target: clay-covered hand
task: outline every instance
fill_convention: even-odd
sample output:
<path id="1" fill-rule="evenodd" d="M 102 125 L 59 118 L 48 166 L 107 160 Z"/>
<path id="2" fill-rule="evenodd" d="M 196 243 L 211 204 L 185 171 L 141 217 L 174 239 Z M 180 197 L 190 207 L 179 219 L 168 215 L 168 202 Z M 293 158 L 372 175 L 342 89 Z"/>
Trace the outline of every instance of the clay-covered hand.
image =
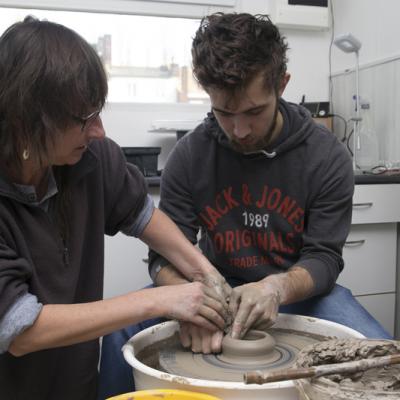
<path id="1" fill-rule="evenodd" d="M 205 328 L 214 332 L 219 329 L 220 330 L 224 329 L 228 315 L 228 311 L 221 302 L 219 297 L 214 290 L 208 287 L 204 284 L 200 282 L 194 282 L 177 285 L 159 287 L 158 289 L 163 291 L 163 296 L 158 299 L 166 309 L 165 316 L 172 319 L 176 319 L 182 321 L 188 321 L 198 326 Z"/>
<path id="2" fill-rule="evenodd" d="M 192 352 L 197 353 L 209 354 L 212 353 L 218 353 L 221 351 L 222 341 L 224 334 L 223 330 L 212 331 L 200 327 L 188 322 L 180 322 L 180 331 L 179 333 L 182 346 L 186 348 L 190 348 Z"/>
<path id="3" fill-rule="evenodd" d="M 227 283 L 225 279 L 219 272 L 215 267 L 210 267 L 204 275 L 198 279 L 202 282 L 208 287 L 214 290 L 221 299 L 222 304 L 228 309 L 228 303 L 232 290 L 231 286 Z"/>
<path id="4" fill-rule="evenodd" d="M 252 328 L 264 330 L 271 326 L 275 323 L 277 316 L 279 307 L 281 303 L 281 296 L 280 287 L 262 279 L 261 281 L 247 284 L 234 288 L 231 294 L 229 306 L 231 315 L 235 316 L 230 333 L 232 338 L 239 339 L 243 338 L 248 330 Z"/>

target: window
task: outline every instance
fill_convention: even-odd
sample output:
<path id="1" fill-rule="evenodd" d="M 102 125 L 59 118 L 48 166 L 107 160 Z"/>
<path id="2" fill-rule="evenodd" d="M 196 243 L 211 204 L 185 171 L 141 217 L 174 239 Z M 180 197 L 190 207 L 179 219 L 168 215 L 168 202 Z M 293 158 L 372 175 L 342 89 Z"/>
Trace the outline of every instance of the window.
<path id="1" fill-rule="evenodd" d="M 103 62 L 109 77 L 109 92 L 108 101 L 114 103 L 150 103 L 173 104 L 178 103 L 207 104 L 209 100 L 207 95 L 200 88 L 192 76 L 191 63 L 191 41 L 199 23 L 198 19 L 117 14 L 34 9 L 8 8 L 0 8 L 0 34 L 13 23 L 21 20 L 27 15 L 33 15 L 38 18 L 60 23 L 74 30 L 84 37 L 97 51 Z"/>

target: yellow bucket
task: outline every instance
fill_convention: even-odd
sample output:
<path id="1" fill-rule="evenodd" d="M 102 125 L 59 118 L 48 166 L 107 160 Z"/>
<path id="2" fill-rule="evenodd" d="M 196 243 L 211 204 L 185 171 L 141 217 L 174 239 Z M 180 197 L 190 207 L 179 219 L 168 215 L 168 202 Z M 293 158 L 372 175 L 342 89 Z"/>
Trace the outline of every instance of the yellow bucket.
<path id="1" fill-rule="evenodd" d="M 145 390 L 139 391 L 123 394 L 107 399 L 108 400 L 159 400 L 163 399 L 172 400 L 220 400 L 220 398 L 211 395 L 188 391 L 179 390 L 171 389 L 155 389 L 153 390 Z"/>

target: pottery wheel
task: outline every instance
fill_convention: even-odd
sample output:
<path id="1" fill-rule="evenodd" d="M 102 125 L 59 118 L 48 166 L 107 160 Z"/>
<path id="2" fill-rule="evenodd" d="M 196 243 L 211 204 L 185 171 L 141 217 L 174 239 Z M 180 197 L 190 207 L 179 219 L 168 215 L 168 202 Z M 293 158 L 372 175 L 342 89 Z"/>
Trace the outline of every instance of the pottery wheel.
<path id="1" fill-rule="evenodd" d="M 314 335 L 304 332 L 280 329 L 270 329 L 269 334 L 275 339 L 276 343 L 274 349 L 267 354 L 260 356 L 253 356 L 248 359 L 232 359 L 221 354 L 208 354 L 194 353 L 189 350 L 185 349 L 179 344 L 173 345 L 168 348 L 160 349 L 159 358 L 159 364 L 164 371 L 172 374 L 191 378 L 221 381 L 228 381 L 243 382 L 243 373 L 257 369 L 264 372 L 274 370 L 284 369 L 290 367 L 296 361 L 296 356 L 300 350 L 306 346 L 327 339 L 321 336 Z"/>

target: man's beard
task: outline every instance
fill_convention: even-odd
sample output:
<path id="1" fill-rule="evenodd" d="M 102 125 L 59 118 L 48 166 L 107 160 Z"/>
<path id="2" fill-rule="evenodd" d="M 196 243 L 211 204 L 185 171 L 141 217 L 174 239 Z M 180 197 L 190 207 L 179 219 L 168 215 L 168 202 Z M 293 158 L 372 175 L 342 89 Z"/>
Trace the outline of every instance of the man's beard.
<path id="1" fill-rule="evenodd" d="M 266 133 L 260 140 L 253 144 L 247 146 L 232 140 L 230 140 L 233 148 L 237 151 L 243 153 L 249 153 L 254 152 L 265 149 L 269 145 L 271 144 L 271 140 L 275 132 L 274 131 L 276 127 L 277 123 L 279 107 L 279 103 L 277 100 L 273 118 L 271 124 Z"/>

